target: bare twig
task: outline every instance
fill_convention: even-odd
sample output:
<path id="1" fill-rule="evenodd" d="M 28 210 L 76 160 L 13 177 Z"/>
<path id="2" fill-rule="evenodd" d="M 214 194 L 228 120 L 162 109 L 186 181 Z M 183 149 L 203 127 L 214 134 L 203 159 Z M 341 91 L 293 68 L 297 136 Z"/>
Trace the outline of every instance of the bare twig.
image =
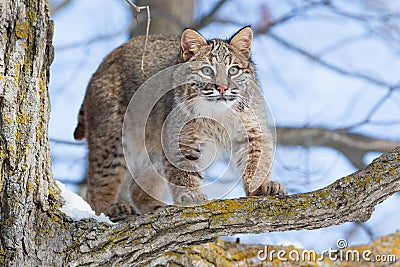
<path id="1" fill-rule="evenodd" d="M 86 144 L 86 142 L 82 142 L 72 141 L 63 140 L 55 138 L 49 138 L 50 142 L 58 144 L 68 145 L 77 146 L 85 146 Z"/>
<path id="2" fill-rule="evenodd" d="M 383 104 L 385 102 L 389 99 L 392 94 L 394 90 L 390 89 L 392 90 L 388 90 L 388 92 L 379 99 L 376 103 L 371 109 L 368 113 L 365 120 L 366 122 L 370 121 L 370 120 L 375 113 Z"/>
<path id="3" fill-rule="evenodd" d="M 386 12 L 384 13 L 380 13 L 383 11 L 381 11 L 375 15 L 367 14 L 366 13 L 362 14 L 358 14 L 347 11 L 340 8 L 339 7 L 332 4 L 328 4 L 330 5 L 324 5 L 329 8 L 330 11 L 340 16 L 348 18 L 354 20 L 362 22 L 366 22 L 369 23 L 375 21 L 380 21 L 384 22 L 389 18 L 394 18 L 399 16 L 399 14 L 395 13 Z"/>
<path id="4" fill-rule="evenodd" d="M 392 90 L 400 88 L 400 84 L 390 84 L 384 81 L 362 73 L 349 71 L 322 59 L 317 55 L 315 55 L 301 48 L 279 36 L 269 31 L 270 27 L 276 23 L 272 21 L 266 28 L 256 29 L 256 33 L 261 34 L 268 33 L 269 38 L 270 37 L 281 45 L 291 50 L 300 54 L 313 61 L 326 68 L 338 73 L 342 75 L 350 76 L 358 79 L 366 81 L 372 84 L 377 85 L 381 87 L 388 88 Z M 238 24 L 228 19 L 219 19 L 215 21 L 222 23 Z M 286 19 L 290 19 L 289 15 Z"/>
<path id="5" fill-rule="evenodd" d="M 353 72 L 344 69 L 340 67 L 328 62 L 313 54 L 289 42 L 283 38 L 271 32 L 267 35 L 280 44 L 287 48 L 304 56 L 326 68 L 327 68 L 340 74 L 350 76 L 358 79 L 363 80 L 375 85 L 386 88 L 397 88 L 399 85 L 393 85 L 388 83 L 384 81 L 367 75 L 363 73 Z"/>
<path id="6" fill-rule="evenodd" d="M 143 6 L 138 6 L 129 0 L 125 0 L 135 11 L 136 14 L 135 15 L 136 21 L 137 19 L 137 13 L 138 15 L 141 11 L 142 10 L 146 9 L 147 13 L 147 20 L 146 35 L 144 43 L 143 51 L 142 56 L 141 66 L 141 70 L 144 71 L 144 60 L 145 54 L 147 47 L 149 33 L 151 18 L 150 14 L 150 10 L 149 5 Z"/>
<path id="7" fill-rule="evenodd" d="M 289 12 L 278 18 L 273 20 L 263 27 L 257 28 L 254 30 L 259 34 L 266 34 L 281 45 L 295 52 L 300 54 L 324 67 L 343 75 L 351 76 L 352 77 L 363 80 L 378 86 L 391 89 L 395 89 L 399 88 L 399 84 L 390 84 L 387 82 L 363 73 L 349 71 L 339 66 L 333 64 L 324 60 L 318 56 L 321 53 L 313 54 L 301 48 L 270 31 L 272 27 L 280 25 L 296 17 L 300 14 L 303 14 L 308 11 L 321 6 L 327 6 L 336 11 L 337 15 L 344 15 L 343 12 L 339 13 L 338 10 L 334 9 L 329 1 L 312 1 L 304 5 L 294 8 Z M 230 19 L 223 18 L 214 19 L 215 22 L 242 26 L 242 25 Z M 357 17 L 347 14 L 347 16 L 355 20 L 365 22 L 368 17 L 360 16 Z M 361 38 L 359 36 L 355 38 Z"/>
<path id="8" fill-rule="evenodd" d="M 321 0 L 323 1 L 313 1 L 307 2 L 304 4 L 296 7 L 291 10 L 287 13 L 283 15 L 282 16 L 272 20 L 264 27 L 257 29 L 256 28 L 257 33 L 267 33 L 272 27 L 277 26 L 286 22 L 290 20 L 315 8 L 317 8 L 321 6 L 326 4 L 326 0 Z"/>
<path id="9" fill-rule="evenodd" d="M 358 14 L 346 11 L 332 4 L 326 6 L 332 13 L 347 19 L 353 20 L 362 23 L 368 30 L 370 32 L 375 34 L 386 41 L 390 41 L 393 46 L 394 44 L 397 50 L 398 48 L 398 43 L 399 39 L 398 37 L 400 32 L 398 26 L 398 22 L 397 21 L 400 17 L 400 13 L 393 13 L 386 10 L 373 10 L 377 13 L 375 15 L 365 14 Z"/>
<path id="10" fill-rule="evenodd" d="M 119 31 L 114 33 L 107 34 L 96 36 L 92 38 L 85 40 L 78 41 L 76 42 L 72 42 L 68 44 L 62 45 L 57 45 L 56 47 L 57 51 L 72 49 L 78 47 L 83 46 L 87 46 L 97 42 L 104 41 L 106 41 L 124 34 L 126 34 L 127 29 L 123 29 Z"/>
<path id="11" fill-rule="evenodd" d="M 228 0 L 220 0 L 207 15 L 203 16 L 197 23 L 197 24 L 192 27 L 192 28 L 197 30 L 204 27 L 215 20 L 215 15 L 227 1 Z"/>
<path id="12" fill-rule="evenodd" d="M 325 56 L 325 57 L 329 54 L 334 52 L 339 49 L 343 49 L 343 48 L 352 44 L 363 40 L 371 36 L 371 34 L 370 32 L 366 32 L 361 34 L 348 37 L 341 40 L 331 45 L 329 45 L 318 51 L 316 54 L 320 56 Z"/>
<path id="13" fill-rule="evenodd" d="M 389 88 L 388 92 L 379 99 L 378 100 L 369 111 L 366 116 L 362 121 L 355 123 L 342 129 L 348 131 L 354 129 L 367 123 L 378 125 L 398 124 L 400 122 L 398 121 L 377 122 L 371 122 L 373 116 L 382 105 L 392 96 L 393 96 L 393 92 L 399 88 L 398 84 L 397 86 L 393 86 Z"/>
<path id="14" fill-rule="evenodd" d="M 366 224 L 362 222 L 355 222 L 352 227 L 346 234 L 346 240 L 350 240 L 357 232 L 359 229 L 363 230 L 368 237 L 369 237 L 370 241 L 372 241 L 376 238 L 374 233 L 372 229 Z"/>
<path id="15" fill-rule="evenodd" d="M 301 14 L 325 4 L 325 0 L 321 1 L 316 1 L 308 2 L 305 4 L 294 8 L 290 11 L 282 16 L 270 21 L 265 27 L 255 30 L 259 33 L 267 33 L 271 27 L 277 26 L 284 23 Z M 222 6 L 226 2 L 222 0 L 216 4 L 214 8 L 210 12 L 210 13 L 201 18 L 199 22 L 194 26 L 194 29 L 199 29 L 204 27 L 213 22 L 225 23 L 243 26 L 235 21 L 230 19 L 220 18 L 215 18 L 215 14 Z"/>
<path id="16" fill-rule="evenodd" d="M 57 12 L 61 10 L 65 7 L 69 5 L 72 1 L 73 0 L 65 0 L 63 1 L 59 4 L 55 6 L 54 5 L 50 5 L 50 12 L 52 16 L 56 14 Z"/>
<path id="17" fill-rule="evenodd" d="M 384 120 L 376 121 L 370 120 L 368 123 L 371 125 L 383 126 L 392 125 L 400 125 L 400 120 Z M 353 128 L 352 125 L 351 127 L 347 127 L 349 128 Z"/>

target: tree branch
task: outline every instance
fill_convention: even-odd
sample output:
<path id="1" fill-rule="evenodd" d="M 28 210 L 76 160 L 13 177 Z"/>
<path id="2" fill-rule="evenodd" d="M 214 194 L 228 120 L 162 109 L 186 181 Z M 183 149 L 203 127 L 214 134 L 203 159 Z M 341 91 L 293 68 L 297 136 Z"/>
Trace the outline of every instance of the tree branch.
<path id="1" fill-rule="evenodd" d="M 363 159 L 366 153 L 373 151 L 374 152 L 384 152 L 400 146 L 400 141 L 393 141 L 369 137 L 359 134 L 350 133 L 345 130 L 338 129 L 312 128 L 277 127 L 277 144 L 288 146 L 303 146 L 305 147 L 320 146 L 330 147 L 339 151 L 345 155 L 358 170 L 365 166 Z"/>
<path id="2" fill-rule="evenodd" d="M 220 240 L 213 242 L 196 246 L 191 246 L 171 251 L 164 254 L 158 258 L 144 263 L 143 266 L 251 266 L 285 266 L 289 267 L 302 266 L 341 266 L 345 267 L 372 266 L 393 266 L 400 261 L 400 252 L 397 247 L 400 241 L 400 231 L 377 239 L 369 244 L 365 245 L 348 247 L 340 251 L 336 248 L 331 248 L 337 253 L 325 253 L 322 255 L 313 250 L 307 249 L 300 249 L 293 246 L 277 246 L 250 244 L 243 244 Z M 376 257 L 385 256 L 384 260 Z M 365 252 L 372 252 L 366 255 Z M 278 250 L 280 254 L 278 257 Z"/>
<path id="3" fill-rule="evenodd" d="M 50 142 L 58 144 L 60 144 L 72 146 L 82 146 L 80 147 L 86 146 L 86 142 L 82 141 L 70 141 L 61 139 L 53 138 L 49 138 Z"/>
<path id="4" fill-rule="evenodd" d="M 272 197 L 257 197 L 221 200 L 215 200 L 191 207 L 172 206 L 162 209 L 155 213 L 133 218 L 112 226 L 90 222 L 78 222 L 69 260 L 72 265 L 82 262 L 89 262 L 96 265 L 105 264 L 131 264 L 138 265 L 148 260 L 153 259 L 168 251 L 182 247 L 211 241 L 220 236 L 239 234 L 308 229 L 314 229 L 356 221 L 365 221 L 369 219 L 375 206 L 393 194 L 400 191 L 400 147 L 379 157 L 363 169 L 340 179 L 325 188 L 307 193 L 292 195 L 281 199 Z"/>
<path id="5" fill-rule="evenodd" d="M 291 10 L 285 14 L 277 18 L 270 21 L 265 25 L 263 25 L 263 27 L 256 29 L 257 33 L 262 34 L 268 33 L 272 27 L 275 27 L 280 25 L 309 11 L 322 6 L 326 5 L 326 0 L 321 0 L 323 1 L 305 1 L 304 4 L 295 7 Z"/>
<path id="6" fill-rule="evenodd" d="M 67 6 L 72 3 L 72 0 L 63 0 L 60 4 L 56 5 L 52 4 L 50 6 L 50 14 L 53 16 L 58 12 L 63 9 Z"/>
<path id="7" fill-rule="evenodd" d="M 215 20 L 215 15 L 227 1 L 228 0 L 220 0 L 207 15 L 203 16 L 196 24 L 191 27 L 196 30 L 203 28 Z"/>
<path id="8" fill-rule="evenodd" d="M 71 49 L 84 46 L 87 46 L 97 42 L 103 41 L 107 41 L 114 38 L 121 36 L 127 33 L 127 29 L 123 29 L 113 33 L 95 36 L 90 38 L 86 40 L 82 40 L 74 42 L 68 44 L 60 45 L 56 46 L 57 51 L 59 51 Z"/>
<path id="9" fill-rule="evenodd" d="M 262 33 L 267 33 L 271 27 L 277 26 L 286 22 L 297 16 L 320 6 L 325 5 L 326 1 L 322 0 L 323 1 L 311 1 L 301 5 L 295 7 L 291 10 L 285 14 L 271 21 L 269 21 L 267 25 L 261 29 L 258 29 L 258 31 L 262 31 Z M 201 18 L 192 28 L 197 30 L 202 28 L 213 22 L 227 23 L 232 24 L 238 24 L 234 20 L 228 19 L 224 19 L 220 18 L 216 19 L 216 14 L 227 0 L 220 0 L 209 13 Z M 244 25 L 239 25 L 242 26 Z"/>
<path id="10" fill-rule="evenodd" d="M 339 9 L 330 2 L 324 0 L 322 1 L 310 1 L 303 5 L 294 8 L 290 11 L 282 16 L 271 21 L 264 25 L 255 29 L 256 33 L 261 34 L 266 34 L 281 45 L 313 61 L 326 68 L 343 75 L 349 76 L 366 81 L 375 85 L 393 90 L 400 88 L 400 81 L 395 84 L 391 84 L 381 79 L 379 79 L 363 73 L 349 71 L 341 67 L 326 61 L 322 59 L 316 54 L 311 53 L 297 46 L 272 32 L 271 33 L 271 28 L 282 24 L 294 18 L 298 17 L 299 14 L 303 14 L 308 11 L 322 6 L 326 7 L 334 13 L 341 16 L 350 18 L 357 21 L 367 22 L 370 18 L 383 21 L 383 18 L 394 16 L 394 14 L 386 14 L 379 16 L 359 15 L 348 13 Z M 204 17 L 207 18 L 206 24 L 199 23 L 196 27 L 200 28 L 212 22 L 226 23 L 234 25 L 239 25 L 234 20 L 221 18 L 215 19 L 214 13 Z"/>
<path id="11" fill-rule="evenodd" d="M 340 74 L 356 78 L 370 83 L 375 85 L 393 90 L 400 88 L 400 82 L 396 84 L 391 84 L 379 79 L 370 76 L 362 73 L 348 71 L 340 67 L 328 62 L 309 52 L 289 42 L 283 38 L 269 31 L 268 36 L 277 42 L 281 45 L 293 51 L 298 53 L 315 62 L 324 67 Z M 264 30 L 260 30 L 260 34 L 264 32 Z"/>

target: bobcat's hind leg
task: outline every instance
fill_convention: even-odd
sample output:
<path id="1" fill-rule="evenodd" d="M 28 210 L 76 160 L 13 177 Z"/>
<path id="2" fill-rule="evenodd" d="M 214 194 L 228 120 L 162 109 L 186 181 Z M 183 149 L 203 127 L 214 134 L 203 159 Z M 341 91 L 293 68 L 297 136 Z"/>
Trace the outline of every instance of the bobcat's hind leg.
<path id="1" fill-rule="evenodd" d="M 126 171 L 125 167 L 121 163 L 117 163 L 118 159 L 113 159 L 115 166 L 112 168 L 107 168 L 103 166 L 95 165 L 98 163 L 89 161 L 88 174 L 88 185 L 87 196 L 88 202 L 97 215 L 101 213 L 107 214 L 110 206 L 116 202 L 122 180 L 124 175 Z"/>
<path id="2" fill-rule="evenodd" d="M 101 131 L 101 127 L 95 127 L 94 123 L 89 125 L 88 136 L 87 138 L 89 151 L 88 156 L 87 191 L 87 199 L 93 210 L 98 214 L 102 213 L 107 214 L 109 208 L 112 204 L 117 202 L 117 197 L 120 191 L 120 187 L 127 170 L 123 153 L 120 132 L 116 131 L 111 134 L 106 131 Z"/>

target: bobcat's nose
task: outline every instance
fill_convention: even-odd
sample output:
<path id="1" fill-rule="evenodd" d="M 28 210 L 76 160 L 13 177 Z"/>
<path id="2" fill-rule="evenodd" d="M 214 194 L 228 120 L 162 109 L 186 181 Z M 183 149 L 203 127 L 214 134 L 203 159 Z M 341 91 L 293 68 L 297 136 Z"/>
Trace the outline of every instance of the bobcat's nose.
<path id="1" fill-rule="evenodd" d="M 221 85 L 217 85 L 217 90 L 221 93 L 219 94 L 224 94 L 227 89 L 227 87 Z"/>

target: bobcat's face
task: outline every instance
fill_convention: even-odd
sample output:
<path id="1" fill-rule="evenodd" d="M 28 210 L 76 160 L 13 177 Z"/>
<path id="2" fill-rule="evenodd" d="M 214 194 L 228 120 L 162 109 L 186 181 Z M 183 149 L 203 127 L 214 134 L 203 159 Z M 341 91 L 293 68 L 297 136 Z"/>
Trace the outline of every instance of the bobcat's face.
<path id="1" fill-rule="evenodd" d="M 186 61 L 188 65 L 186 76 L 187 85 L 176 91 L 177 97 L 181 100 L 192 100 L 194 103 L 194 109 L 198 109 L 197 111 L 203 113 L 207 111 L 211 112 L 216 111 L 222 111 L 235 105 L 245 104 L 248 98 L 248 93 L 250 81 L 255 78 L 254 72 L 250 59 L 250 46 L 252 34 L 250 28 L 244 28 L 235 35 L 228 41 L 216 39 L 207 41 L 199 34 L 192 30 L 186 30 L 182 35 L 182 43 L 183 57 Z"/>
<path id="2" fill-rule="evenodd" d="M 199 54 L 197 57 L 193 57 L 190 62 L 195 61 L 199 64 L 193 64 L 192 73 L 191 93 L 197 94 L 205 100 L 211 102 L 222 102 L 229 105 L 241 98 L 241 90 L 245 88 L 245 80 L 250 78 L 248 66 L 249 62 L 240 58 L 240 55 L 236 55 L 231 45 L 222 40 L 212 40 L 207 47 L 201 49 L 203 53 Z"/>

